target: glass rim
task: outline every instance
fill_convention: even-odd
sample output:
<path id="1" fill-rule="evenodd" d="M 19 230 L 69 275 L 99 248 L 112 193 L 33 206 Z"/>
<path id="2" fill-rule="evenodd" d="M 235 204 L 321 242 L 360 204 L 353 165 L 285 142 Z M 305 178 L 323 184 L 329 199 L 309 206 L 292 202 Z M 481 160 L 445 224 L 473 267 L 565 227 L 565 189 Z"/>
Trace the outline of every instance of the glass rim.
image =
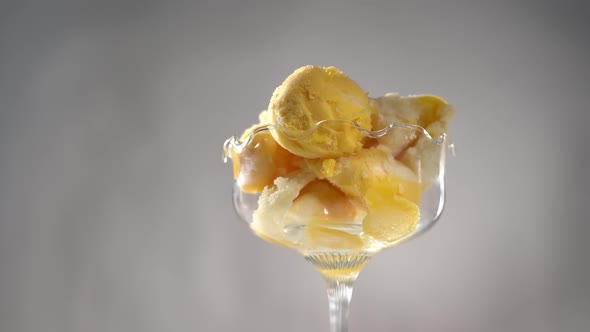
<path id="1" fill-rule="evenodd" d="M 375 139 L 382 138 L 392 131 L 394 128 L 411 130 L 417 132 L 427 138 L 430 143 L 441 146 L 447 141 L 448 134 L 444 132 L 434 138 L 423 126 L 399 122 L 393 122 L 380 129 L 374 130 L 369 130 L 362 127 L 359 123 L 355 121 L 336 119 L 330 119 L 326 120 L 321 120 L 317 122 L 301 135 L 296 137 L 289 135 L 278 126 L 270 124 L 261 124 L 251 131 L 244 140 L 240 140 L 236 134 L 225 141 L 223 147 L 223 158 L 225 162 L 231 154 L 231 150 L 239 151 L 249 144 L 255 135 L 262 132 L 276 130 L 280 130 L 288 139 L 296 141 L 307 139 L 317 131 L 321 127 L 327 124 L 336 122 L 341 123 L 349 123 L 359 132 L 365 137 Z"/>

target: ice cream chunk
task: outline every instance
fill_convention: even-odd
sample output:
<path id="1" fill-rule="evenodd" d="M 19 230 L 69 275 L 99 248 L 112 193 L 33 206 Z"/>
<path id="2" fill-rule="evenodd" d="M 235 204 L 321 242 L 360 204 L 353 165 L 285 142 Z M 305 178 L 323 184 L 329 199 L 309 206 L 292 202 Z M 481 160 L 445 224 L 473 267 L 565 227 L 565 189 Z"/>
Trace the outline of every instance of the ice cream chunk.
<path id="1" fill-rule="evenodd" d="M 350 197 L 355 197 L 359 199 L 365 204 L 367 212 L 362 223 L 363 232 L 376 240 L 387 243 L 395 241 L 409 235 L 417 226 L 420 215 L 418 205 L 421 197 L 422 187 L 416 174 L 404 164 L 394 158 L 390 149 L 382 144 L 375 147 L 363 149 L 354 155 L 332 159 L 317 159 L 305 160 L 305 164 L 319 177 L 326 179 L 339 188 Z"/>
<path id="2" fill-rule="evenodd" d="M 372 109 L 369 104 L 368 95 L 352 80 L 336 68 L 332 67 L 325 68 L 312 66 L 306 66 L 298 69 L 288 77 L 275 91 L 270 101 L 268 109 L 269 121 L 273 128 L 272 135 L 281 146 L 294 154 L 307 158 L 319 158 L 336 157 L 358 152 L 362 148 L 365 137 L 354 127 L 353 122 L 365 129 L 371 130 L 371 119 Z"/>
<path id="3" fill-rule="evenodd" d="M 428 95 L 419 95 L 402 97 L 398 94 L 391 93 L 379 98 L 372 98 L 370 102 L 377 111 L 373 119 L 374 128 L 382 128 L 390 124 L 397 123 L 420 126 L 425 129 L 431 137 L 430 138 L 418 130 L 394 127 L 384 136 L 378 139 L 378 143 L 390 148 L 395 157 L 411 169 L 418 177 L 423 188 L 428 188 L 437 177 L 440 170 L 441 154 L 446 147 L 432 143 L 431 138 L 436 138 L 447 131 L 450 122 L 454 116 L 454 109 L 444 100 L 436 96 Z"/>
<path id="4" fill-rule="evenodd" d="M 302 158 L 292 154 L 280 146 L 274 139 L 268 130 L 259 132 L 252 134 L 262 125 L 254 125 L 245 131 L 240 140 L 243 142 L 249 142 L 240 150 L 232 150 L 232 160 L 234 176 L 241 190 L 247 193 L 260 193 L 265 187 L 270 186 L 277 177 L 284 176 L 300 168 L 302 162 Z"/>
<path id="5" fill-rule="evenodd" d="M 373 125 L 374 129 L 380 129 L 394 123 L 416 125 L 426 129 L 432 137 L 436 137 L 445 132 L 451 119 L 454 115 L 454 109 L 445 101 L 438 97 L 430 95 L 418 95 L 403 97 L 396 93 L 389 93 L 382 97 L 374 98 L 370 98 L 370 103 L 377 111 L 373 117 Z M 402 153 L 409 147 L 415 144 L 421 133 L 412 129 L 393 127 L 387 134 L 379 139 L 379 143 L 389 147 L 394 155 L 398 156 Z"/>
<path id="6" fill-rule="evenodd" d="M 409 146 L 400 157 L 400 160 L 417 174 L 424 189 L 427 189 L 437 178 L 441 170 L 442 163 L 444 163 L 443 155 L 445 154 L 447 148 L 446 144 L 439 145 L 432 143 L 430 139 L 424 135 L 420 135 L 413 145 Z M 447 132 L 448 123 L 455 112 L 450 108 L 444 108 L 445 112 L 435 113 L 436 118 L 424 127 L 433 138 Z"/>
<path id="7" fill-rule="evenodd" d="M 362 241 L 359 236 L 362 228 L 362 223 L 367 213 L 366 207 L 360 202 L 349 197 L 329 182 L 325 180 L 313 180 L 302 189 L 290 208 L 285 218 L 284 224 L 286 231 L 290 233 L 292 239 L 310 249 L 330 248 L 335 249 L 353 249 L 362 247 Z"/>
<path id="8" fill-rule="evenodd" d="M 420 211 L 418 205 L 396 194 L 393 187 L 386 185 L 377 184 L 371 187 L 367 193 L 366 197 L 368 208 L 368 213 L 363 223 L 363 230 L 364 234 L 370 236 L 379 241 L 386 243 L 391 243 L 401 239 L 411 234 L 417 227 L 420 216 Z"/>
<path id="9" fill-rule="evenodd" d="M 282 245 L 289 246 L 289 243 L 285 240 L 284 225 L 285 218 L 297 195 L 298 197 L 300 190 L 317 177 L 309 169 L 302 169 L 292 173 L 285 177 L 279 177 L 275 180 L 273 185 L 264 189 L 258 201 L 258 207 L 253 214 L 253 221 L 250 227 L 256 234 L 267 241 Z"/>
<path id="10" fill-rule="evenodd" d="M 311 249 L 352 250 L 362 250 L 364 243 L 361 237 L 354 235 L 349 232 L 332 228 L 324 227 L 312 224 L 307 227 L 305 246 Z"/>
<path id="11" fill-rule="evenodd" d="M 366 214 L 366 209 L 360 202 L 349 197 L 328 181 L 324 180 L 314 180 L 305 186 L 294 201 L 288 212 L 285 224 L 296 225 L 306 225 L 311 223 L 330 227 L 331 225 L 361 224 L 363 219 Z"/>
<path id="12" fill-rule="evenodd" d="M 394 159 L 392 152 L 388 147 L 381 145 L 373 148 L 363 149 L 356 154 L 335 159 L 305 159 L 306 166 L 313 170 L 318 177 L 329 181 L 349 196 L 364 200 L 366 194 L 371 187 L 377 184 L 389 186 L 393 192 L 415 203 L 419 203 L 422 190 L 417 177 L 414 172 L 401 162 Z"/>

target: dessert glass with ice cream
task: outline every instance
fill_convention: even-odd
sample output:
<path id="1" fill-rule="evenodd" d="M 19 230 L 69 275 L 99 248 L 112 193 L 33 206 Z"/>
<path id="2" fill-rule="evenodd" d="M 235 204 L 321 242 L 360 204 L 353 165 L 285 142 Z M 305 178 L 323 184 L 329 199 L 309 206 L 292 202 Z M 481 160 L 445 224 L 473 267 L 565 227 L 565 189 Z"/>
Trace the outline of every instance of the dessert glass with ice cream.
<path id="1" fill-rule="evenodd" d="M 446 153 L 448 149 L 447 127 L 454 114 L 452 107 L 440 98 L 428 95 L 403 96 L 393 93 L 372 99 L 352 80 L 336 68 L 306 66 L 296 70 L 274 92 L 267 109 L 260 114 L 258 123 L 249 128 L 239 137 L 233 136 L 224 143 L 224 158 L 232 160 L 235 181 L 233 195 L 234 209 L 257 236 L 271 243 L 297 251 L 320 272 L 327 284 L 330 309 L 331 332 L 348 332 L 348 316 L 353 284 L 362 268 L 379 251 L 406 241 L 430 228 L 441 216 L 445 200 L 444 174 Z"/>

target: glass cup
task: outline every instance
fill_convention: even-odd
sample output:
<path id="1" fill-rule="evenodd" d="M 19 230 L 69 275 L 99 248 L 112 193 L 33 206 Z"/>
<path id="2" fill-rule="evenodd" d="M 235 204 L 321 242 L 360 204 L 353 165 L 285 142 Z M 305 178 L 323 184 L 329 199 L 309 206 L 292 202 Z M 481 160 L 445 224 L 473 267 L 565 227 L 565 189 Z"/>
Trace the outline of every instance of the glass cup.
<path id="1" fill-rule="evenodd" d="M 445 201 L 445 159 L 450 146 L 445 133 L 433 138 L 426 129 L 412 124 L 392 123 L 380 130 L 368 131 L 354 122 L 331 120 L 319 122 L 308 131 L 291 140 L 314 140 L 313 136 L 357 130 L 364 136 L 364 146 L 358 153 L 332 158 L 303 159 L 285 152 L 273 139 L 273 125 L 266 125 L 255 128 L 241 140 L 236 137 L 229 138 L 224 145 L 224 160 L 232 158 L 235 180 L 233 191 L 233 203 L 235 211 L 257 236 L 271 243 L 297 251 L 320 272 L 327 284 L 331 332 L 348 332 L 349 306 L 354 282 L 365 265 L 378 252 L 413 238 L 431 228 L 441 216 Z"/>

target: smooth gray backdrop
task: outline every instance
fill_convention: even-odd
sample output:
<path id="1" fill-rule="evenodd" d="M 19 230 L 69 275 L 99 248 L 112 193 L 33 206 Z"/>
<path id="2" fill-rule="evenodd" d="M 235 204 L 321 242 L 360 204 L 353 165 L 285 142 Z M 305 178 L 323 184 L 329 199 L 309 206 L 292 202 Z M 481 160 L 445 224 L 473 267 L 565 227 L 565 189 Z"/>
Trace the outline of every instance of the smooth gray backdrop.
<path id="1" fill-rule="evenodd" d="M 589 108 L 590 8 L 587 1 L 162 1 L 0 1 L 0 332 L 329 331 L 327 302 L 321 277 L 296 254 L 254 238 L 231 210 L 231 167 L 220 160 L 223 140 L 255 122 L 277 85 L 296 68 L 308 64 L 338 66 L 373 96 L 389 92 L 438 94 L 454 104 L 458 112 L 451 131 L 459 154 L 449 162 L 447 207 L 442 222 L 423 237 L 378 255 L 360 275 L 352 302 L 351 331 L 451 331 L 588 332 L 590 324 Z"/>

